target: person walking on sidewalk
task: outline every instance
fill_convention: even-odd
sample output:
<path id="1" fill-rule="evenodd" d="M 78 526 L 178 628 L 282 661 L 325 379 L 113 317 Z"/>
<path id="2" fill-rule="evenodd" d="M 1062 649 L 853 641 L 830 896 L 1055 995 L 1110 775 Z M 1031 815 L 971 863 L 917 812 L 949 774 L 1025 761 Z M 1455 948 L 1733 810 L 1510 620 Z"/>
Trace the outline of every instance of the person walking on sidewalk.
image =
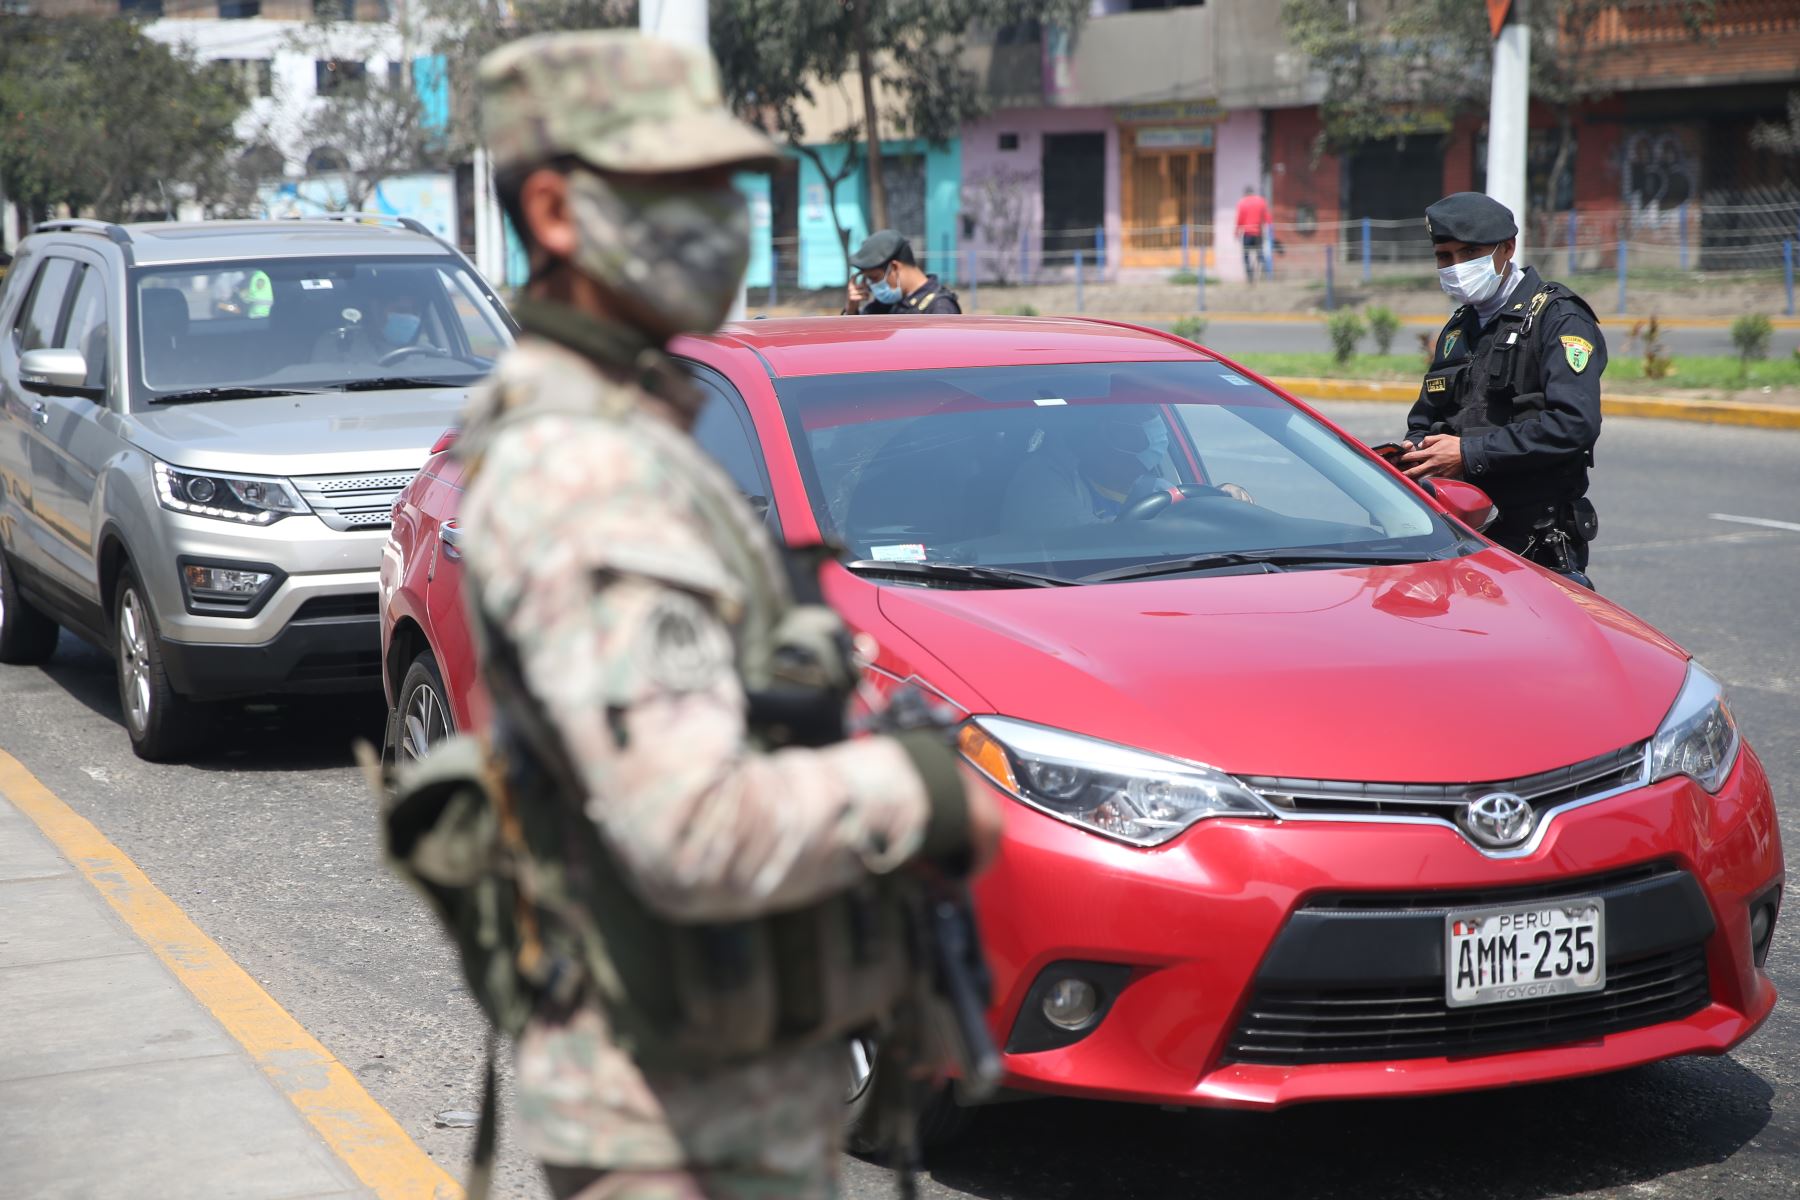
<path id="1" fill-rule="evenodd" d="M 999 844 L 999 802 L 935 729 L 843 741 L 844 704 L 858 674 L 823 606 L 797 607 L 780 552 L 734 485 L 690 433 L 704 398 L 666 346 L 677 334 L 716 330 L 734 300 L 749 254 L 748 213 L 731 175 L 778 162 L 777 147 L 725 109 L 715 64 L 706 51 L 615 30 L 534 36 L 494 51 L 479 67 L 481 113 L 502 203 L 523 241 L 532 270 L 515 312 L 524 333 L 470 403 L 457 452 L 465 463 L 465 583 L 483 678 L 493 699 L 490 802 L 517 904 L 493 906 L 481 929 L 512 916 L 519 948 L 486 962 L 522 981 L 509 991 L 477 969 L 474 986 L 523 1000 L 495 1020 L 517 1034 L 516 1104 L 525 1148 L 542 1162 L 553 1194 L 585 1200 L 822 1200 L 835 1194 L 851 1033 L 880 1026 L 919 982 L 890 873 L 912 860 L 980 865 Z"/>
<path id="2" fill-rule="evenodd" d="M 1409 413 L 1401 463 L 1408 476 L 1466 478 L 1484 488 L 1500 509 L 1499 521 L 1486 534 L 1501 545 L 1592 588 L 1586 569 L 1598 518 L 1586 494 L 1601 422 L 1600 380 L 1607 364 L 1607 349 L 1591 305 L 1564 285 L 1547 281 L 1515 259 L 1517 227 L 1512 213 L 1487 195 L 1465 192 L 1448 196 L 1425 210 L 1443 291 L 1459 305 L 1440 334 L 1418 398 Z"/>
<path id="3" fill-rule="evenodd" d="M 917 264 L 909 241 L 893 229 L 872 233 L 849 258 L 854 273 L 847 288 L 844 315 L 931 314 L 962 314 L 956 294 L 942 285 L 937 275 L 924 272 Z"/>
<path id="4" fill-rule="evenodd" d="M 1265 226 L 1272 223 L 1272 215 L 1267 201 L 1257 193 L 1253 185 L 1247 185 L 1236 209 L 1235 227 L 1241 239 L 1243 258 L 1247 282 L 1253 283 L 1255 279 L 1255 264 L 1261 258 Z M 1268 270 L 1265 264 L 1265 279 Z"/>

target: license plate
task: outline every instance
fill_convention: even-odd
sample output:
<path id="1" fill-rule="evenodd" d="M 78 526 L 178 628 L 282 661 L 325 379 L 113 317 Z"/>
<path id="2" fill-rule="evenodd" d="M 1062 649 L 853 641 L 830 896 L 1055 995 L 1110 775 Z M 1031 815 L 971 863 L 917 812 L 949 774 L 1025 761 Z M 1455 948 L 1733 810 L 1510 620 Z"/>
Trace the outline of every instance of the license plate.
<path id="1" fill-rule="evenodd" d="M 1451 1008 L 1520 1001 L 1602 990 L 1605 985 L 1605 937 L 1604 900 L 1598 897 L 1450 912 L 1445 918 L 1446 999 Z"/>

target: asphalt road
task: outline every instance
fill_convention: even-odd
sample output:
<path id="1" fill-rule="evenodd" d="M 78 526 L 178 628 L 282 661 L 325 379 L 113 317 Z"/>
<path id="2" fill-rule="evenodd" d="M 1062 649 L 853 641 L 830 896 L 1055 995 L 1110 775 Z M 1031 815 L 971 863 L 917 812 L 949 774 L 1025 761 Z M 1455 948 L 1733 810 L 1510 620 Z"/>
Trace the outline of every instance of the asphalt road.
<path id="1" fill-rule="evenodd" d="M 0 744 L 110 837 L 350 1069 L 428 1150 L 460 1177 L 470 1131 L 438 1127 L 434 1114 L 478 1106 L 482 1024 L 426 914 L 378 862 L 371 804 L 350 764 L 349 741 L 380 734 L 379 705 L 328 703 L 239 712 L 224 723 L 210 755 L 187 766 L 149 766 L 132 757 L 122 730 L 109 661 L 70 637 L 47 669 L 0 668 Z M 1791 1198 L 1800 1174 L 1800 946 L 1792 906 L 1770 961 L 1786 999 L 1758 1036 L 1726 1058 L 1681 1060 L 1599 1079 L 1444 1099 L 1310 1106 L 1268 1115 L 1183 1112 L 1072 1102 L 1017 1103 L 984 1113 L 968 1140 L 934 1155 L 923 1195 L 1021 1200 L 1164 1198 L 1546 1200 L 1551 1197 Z M 1618 419 L 1607 424 L 1595 496 L 1603 521 L 1591 568 L 1601 588 L 1682 642 L 1730 684 L 1736 715 L 1775 779 L 1789 836 L 1800 824 L 1800 630 L 1800 531 L 1714 519 L 1712 513 L 1800 524 L 1800 435 Z M 1398 406 L 1326 405 L 1357 436 L 1382 441 L 1400 431 Z M 543 1196 L 531 1167 L 503 1149 L 500 1196 Z M 859 1200 L 892 1194 L 885 1171 L 850 1159 L 846 1192 Z"/>
<path id="2" fill-rule="evenodd" d="M 1329 352 L 1332 348 L 1323 318 L 1287 321 L 1209 321 L 1201 342 L 1228 357 L 1246 353 L 1296 352 Z M 1731 342 L 1728 327 L 1666 328 L 1659 334 L 1667 354 L 1677 358 L 1685 356 L 1733 356 L 1737 353 Z M 1643 353 L 1631 342 L 1629 325 L 1621 324 L 1602 311 L 1600 328 L 1613 358 Z M 1419 336 L 1434 337 L 1437 328 L 1410 324 L 1402 325 L 1389 350 L 1396 355 L 1410 355 L 1420 352 Z M 1778 330 L 1771 340 L 1771 356 L 1786 356 L 1792 347 L 1800 344 L 1800 333 Z M 1374 341 L 1365 337 L 1358 348 L 1362 354 L 1375 354 Z"/>

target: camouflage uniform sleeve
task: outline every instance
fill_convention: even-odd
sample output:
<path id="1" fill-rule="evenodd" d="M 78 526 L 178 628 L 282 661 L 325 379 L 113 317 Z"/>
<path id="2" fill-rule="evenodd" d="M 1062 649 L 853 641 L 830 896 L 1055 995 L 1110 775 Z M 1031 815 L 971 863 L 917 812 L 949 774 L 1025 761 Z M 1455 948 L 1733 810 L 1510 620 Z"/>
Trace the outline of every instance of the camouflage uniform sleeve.
<path id="1" fill-rule="evenodd" d="M 730 616 L 743 593 L 653 454 L 615 428 L 587 421 L 544 416 L 496 436 L 465 503 L 466 555 L 472 597 L 514 642 L 528 688 L 543 704 L 588 792 L 584 806 L 645 902 L 673 921 L 730 920 L 795 907 L 847 886 L 865 872 L 889 871 L 926 845 L 954 845 L 967 829 L 959 784 L 941 747 L 936 761 L 886 737 L 822 748 L 759 753 L 748 740 Z"/>

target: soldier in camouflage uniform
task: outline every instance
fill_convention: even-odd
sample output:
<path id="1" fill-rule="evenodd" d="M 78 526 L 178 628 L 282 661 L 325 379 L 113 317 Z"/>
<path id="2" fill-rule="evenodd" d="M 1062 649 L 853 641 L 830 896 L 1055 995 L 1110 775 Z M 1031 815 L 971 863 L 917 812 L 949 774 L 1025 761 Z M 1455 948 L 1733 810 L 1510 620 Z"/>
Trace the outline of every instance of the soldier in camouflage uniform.
<path id="1" fill-rule="evenodd" d="M 996 802 L 940 738 L 899 735 L 809 749 L 759 750 L 746 728 L 745 647 L 759 645 L 788 604 L 787 584 L 763 525 L 688 434 L 699 397 L 663 347 L 675 333 L 712 330 L 729 310 L 748 255 L 747 216 L 729 176 L 774 161 L 774 145 L 723 109 L 715 65 L 705 53 L 633 34 L 585 33 L 528 38 L 493 53 L 480 67 L 482 117 L 502 199 L 531 256 L 532 276 L 515 311 L 525 334 L 472 401 L 459 446 L 472 476 L 463 505 L 468 600 L 479 621 L 509 643 L 523 686 L 547 715 L 582 793 L 577 799 L 634 893 L 671 922 L 736 921 L 792 910 L 922 854 L 969 846 L 979 862 L 998 842 Z M 534 1016 L 517 1045 L 517 1106 L 525 1147 L 543 1162 L 556 1195 L 661 1200 L 827 1197 L 834 1192 L 848 1057 L 840 1042 L 781 1052 L 743 1065 L 698 1072 L 645 1070 L 618 1042 L 596 1004 Z"/>

